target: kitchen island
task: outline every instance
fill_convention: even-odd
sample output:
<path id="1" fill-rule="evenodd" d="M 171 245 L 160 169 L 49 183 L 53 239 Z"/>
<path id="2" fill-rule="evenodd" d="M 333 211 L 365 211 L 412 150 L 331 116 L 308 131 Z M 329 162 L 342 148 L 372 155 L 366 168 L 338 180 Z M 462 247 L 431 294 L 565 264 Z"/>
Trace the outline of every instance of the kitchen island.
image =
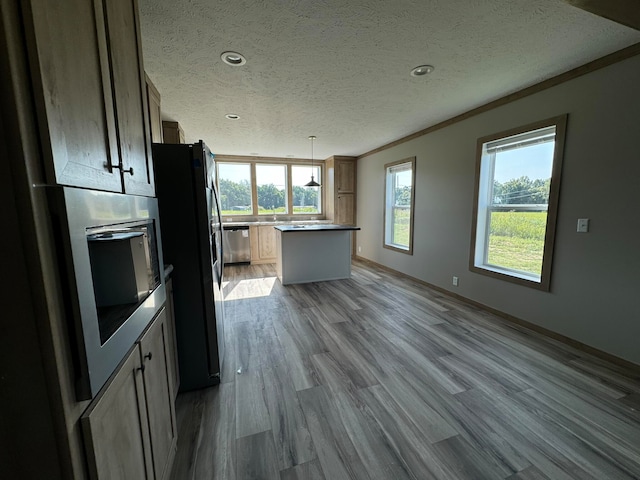
<path id="1" fill-rule="evenodd" d="M 328 224 L 318 224 L 316 225 L 285 225 L 275 226 L 276 232 L 276 267 L 277 275 L 283 285 L 350 278 L 351 266 L 351 232 L 361 228 L 353 226 Z"/>

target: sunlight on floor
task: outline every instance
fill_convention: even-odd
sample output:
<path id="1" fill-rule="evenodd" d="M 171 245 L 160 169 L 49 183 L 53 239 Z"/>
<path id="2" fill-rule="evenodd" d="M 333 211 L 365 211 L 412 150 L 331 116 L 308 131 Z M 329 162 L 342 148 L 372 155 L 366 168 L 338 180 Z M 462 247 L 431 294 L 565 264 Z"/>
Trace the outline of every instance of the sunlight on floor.
<path id="1" fill-rule="evenodd" d="M 249 279 L 231 282 L 223 282 L 224 299 L 227 301 L 234 300 L 252 298 L 263 297 L 271 295 L 274 285 L 277 280 L 277 277 L 272 277 Z"/>

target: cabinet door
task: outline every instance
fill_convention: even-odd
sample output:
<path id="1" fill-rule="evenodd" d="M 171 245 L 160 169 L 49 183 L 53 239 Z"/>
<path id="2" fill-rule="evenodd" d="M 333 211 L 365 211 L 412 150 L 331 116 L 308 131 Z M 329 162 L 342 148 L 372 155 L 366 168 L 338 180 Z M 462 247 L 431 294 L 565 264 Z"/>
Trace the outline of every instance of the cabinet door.
<path id="1" fill-rule="evenodd" d="M 336 177 L 337 193 L 355 193 L 355 161 L 336 161 Z"/>
<path id="2" fill-rule="evenodd" d="M 122 191 L 120 171 L 112 171 L 107 165 L 118 163 L 118 151 L 106 41 L 104 33 L 104 20 L 101 1 L 69 0 L 62 2 L 52 2 L 48 0 L 33 0 L 24 4 L 25 28 L 39 121 L 48 182 L 118 192 Z"/>
<path id="3" fill-rule="evenodd" d="M 113 379 L 92 403 L 82 417 L 81 421 L 85 439 L 90 475 L 93 480 L 152 479 L 153 475 L 147 412 L 144 396 L 142 366 L 138 347 L 136 346 Z"/>
<path id="4" fill-rule="evenodd" d="M 169 386 L 170 379 L 166 309 L 163 309 L 154 322 L 140 340 L 140 351 L 144 368 L 144 381 L 146 405 L 149 419 L 149 427 L 153 457 L 153 467 L 156 479 L 160 480 L 167 477 L 175 453 L 177 436 L 174 401 L 172 392 Z"/>
<path id="5" fill-rule="evenodd" d="M 354 194 L 340 194 L 337 196 L 336 213 L 336 223 L 343 225 L 351 225 L 355 224 L 355 199 Z"/>
<path id="6" fill-rule="evenodd" d="M 104 3 L 114 96 L 124 187 L 126 193 L 141 195 L 154 196 L 155 192 L 151 156 L 150 133 L 145 80 L 142 59 L 140 31 L 137 4 L 136 0 L 105 0 Z"/>
<path id="7" fill-rule="evenodd" d="M 162 131 L 161 108 L 161 98 L 160 94 L 149 77 L 145 75 L 148 107 L 149 111 L 149 116 L 151 139 L 152 143 L 163 143 Z"/>
<path id="8" fill-rule="evenodd" d="M 182 128 L 178 122 L 170 121 L 162 121 L 163 139 L 164 143 L 175 144 L 185 144 L 185 139 L 184 132 Z"/>
<path id="9" fill-rule="evenodd" d="M 251 264 L 262 264 L 275 263 L 276 259 L 276 231 L 273 226 L 250 226 Z"/>
<path id="10" fill-rule="evenodd" d="M 276 238 L 274 226 L 258 226 L 258 248 L 259 258 L 262 260 L 271 260 L 275 261 L 276 255 Z"/>

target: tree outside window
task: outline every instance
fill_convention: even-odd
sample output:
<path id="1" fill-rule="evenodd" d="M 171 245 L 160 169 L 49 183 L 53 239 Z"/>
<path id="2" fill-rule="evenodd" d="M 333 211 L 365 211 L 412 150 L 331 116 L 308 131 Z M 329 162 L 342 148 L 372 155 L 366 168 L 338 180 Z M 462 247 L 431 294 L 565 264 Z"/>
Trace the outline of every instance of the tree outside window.
<path id="1" fill-rule="evenodd" d="M 256 177 L 258 204 L 258 214 L 261 215 L 269 214 L 274 215 L 287 213 L 287 197 L 286 174 L 286 165 L 272 165 L 256 164 Z"/>
<path id="2" fill-rule="evenodd" d="M 384 247 L 405 253 L 412 254 L 413 222 L 413 206 L 415 175 L 415 157 L 385 165 L 385 208 Z"/>
<path id="3" fill-rule="evenodd" d="M 273 162 L 252 161 L 245 163 L 231 161 L 216 161 L 219 193 L 223 216 L 293 215 L 318 215 L 322 213 L 322 187 L 305 187 L 312 173 L 315 179 L 322 184 L 322 165 L 307 165 L 288 162 L 277 163 L 277 159 L 269 159 Z"/>
<path id="4" fill-rule="evenodd" d="M 218 182 L 222 215 L 251 215 L 253 211 L 252 205 L 251 184 L 251 169 L 249 164 L 231 163 L 218 163 Z"/>
<path id="5" fill-rule="evenodd" d="M 470 265 L 471 270 L 543 289 L 548 289 L 550 274 L 552 249 L 558 198 L 560 167 L 566 115 L 511 131 L 482 138 L 478 142 L 477 176 L 474 232 Z"/>
<path id="6" fill-rule="evenodd" d="M 318 166 L 306 166 L 292 165 L 292 172 L 293 194 L 293 214 L 320 214 L 322 210 L 321 205 L 321 198 L 320 187 L 308 187 L 304 186 L 309 180 L 312 174 L 318 183 L 322 183 L 321 174 L 321 168 Z"/>

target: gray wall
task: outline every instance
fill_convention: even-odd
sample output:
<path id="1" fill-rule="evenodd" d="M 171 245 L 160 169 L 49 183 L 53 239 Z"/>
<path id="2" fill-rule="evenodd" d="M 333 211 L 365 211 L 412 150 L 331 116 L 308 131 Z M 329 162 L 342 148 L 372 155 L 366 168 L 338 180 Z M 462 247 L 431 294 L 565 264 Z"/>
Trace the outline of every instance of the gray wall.
<path id="1" fill-rule="evenodd" d="M 360 159 L 358 163 L 358 224 L 362 229 L 357 236 L 358 255 L 622 358 L 640 365 L 640 56 L 636 56 L 393 147 Z M 476 139 L 480 137 L 565 113 L 569 114 L 563 166 L 558 220 L 550 292 L 543 292 L 470 272 L 468 268 L 472 220 Z M 410 256 L 383 248 L 383 214 L 384 164 L 416 155 L 414 254 Z M 590 233 L 576 234 L 577 218 L 590 218 Z M 452 275 L 460 277 L 460 287 L 452 287 Z"/>

